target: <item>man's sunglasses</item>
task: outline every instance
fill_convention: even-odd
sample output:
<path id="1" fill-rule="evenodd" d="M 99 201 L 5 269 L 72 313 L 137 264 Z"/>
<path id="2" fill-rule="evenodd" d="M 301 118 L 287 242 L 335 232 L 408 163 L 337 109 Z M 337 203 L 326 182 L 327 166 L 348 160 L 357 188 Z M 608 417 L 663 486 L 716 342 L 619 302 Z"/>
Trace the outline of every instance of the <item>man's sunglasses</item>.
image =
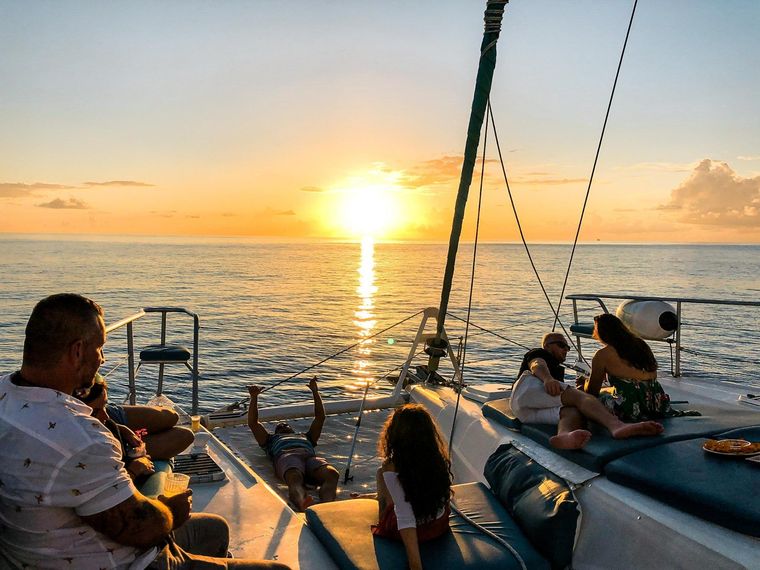
<path id="1" fill-rule="evenodd" d="M 559 346 L 561 348 L 565 350 L 569 350 L 571 347 L 566 342 L 562 341 L 551 341 L 546 344 L 552 345 L 550 344 L 555 344 Z"/>

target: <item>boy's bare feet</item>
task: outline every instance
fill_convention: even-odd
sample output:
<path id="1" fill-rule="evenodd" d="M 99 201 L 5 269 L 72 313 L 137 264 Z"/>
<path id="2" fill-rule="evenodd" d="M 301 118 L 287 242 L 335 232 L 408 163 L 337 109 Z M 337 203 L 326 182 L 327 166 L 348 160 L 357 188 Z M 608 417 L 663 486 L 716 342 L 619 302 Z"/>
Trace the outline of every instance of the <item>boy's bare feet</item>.
<path id="1" fill-rule="evenodd" d="M 553 436 L 549 441 L 552 446 L 559 449 L 579 449 L 586 445 L 592 435 L 589 431 L 582 429 L 577 429 L 570 432 L 563 433 Z"/>
<path id="2" fill-rule="evenodd" d="M 611 431 L 612 437 L 616 439 L 624 439 L 639 436 L 654 436 L 663 433 L 664 428 L 660 423 L 652 421 L 645 421 L 643 422 L 629 424 L 625 424 Z"/>

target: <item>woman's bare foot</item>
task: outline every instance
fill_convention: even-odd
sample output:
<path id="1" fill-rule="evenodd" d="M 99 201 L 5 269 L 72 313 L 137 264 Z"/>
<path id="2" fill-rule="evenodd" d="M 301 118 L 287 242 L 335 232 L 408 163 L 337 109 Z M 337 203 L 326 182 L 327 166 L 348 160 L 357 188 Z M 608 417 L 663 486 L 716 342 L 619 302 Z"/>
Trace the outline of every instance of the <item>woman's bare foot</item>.
<path id="1" fill-rule="evenodd" d="M 616 439 L 624 439 L 639 436 L 654 436 L 663 433 L 664 428 L 660 423 L 652 421 L 647 421 L 631 424 L 625 424 L 611 431 L 612 437 Z"/>
<path id="2" fill-rule="evenodd" d="M 586 445 L 592 435 L 589 431 L 582 429 L 577 429 L 570 432 L 562 433 L 553 436 L 549 441 L 552 446 L 559 449 L 579 449 Z"/>

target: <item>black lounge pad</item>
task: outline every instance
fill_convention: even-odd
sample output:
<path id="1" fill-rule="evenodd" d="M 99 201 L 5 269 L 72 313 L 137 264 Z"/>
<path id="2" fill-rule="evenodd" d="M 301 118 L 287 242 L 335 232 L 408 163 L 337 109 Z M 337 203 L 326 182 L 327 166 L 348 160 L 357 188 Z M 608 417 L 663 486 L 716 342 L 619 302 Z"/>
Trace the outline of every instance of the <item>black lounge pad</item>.
<path id="1" fill-rule="evenodd" d="M 485 465 L 484 474 L 491 488 L 540 553 L 547 558 L 553 568 L 565 568 L 571 565 L 579 512 L 578 504 L 568 484 L 561 478 L 543 467 L 509 444 L 503 444 L 490 456 Z"/>
<path id="2" fill-rule="evenodd" d="M 187 362 L 191 356 L 191 351 L 183 346 L 177 345 L 150 345 L 141 350 L 140 355 L 140 360 L 144 362 Z"/>
<path id="3" fill-rule="evenodd" d="M 695 409 L 701 412 L 702 416 L 675 417 L 658 420 L 665 428 L 665 432 L 659 436 L 639 437 L 622 440 L 613 439 L 607 430 L 597 424 L 591 427 L 593 437 L 582 450 L 556 450 L 559 454 L 584 467 L 600 473 L 606 464 L 622 456 L 670 442 L 713 436 L 732 429 L 756 425 L 760 422 L 760 414 L 752 410 L 744 410 L 734 405 L 722 404 L 673 405 L 673 409 Z M 551 449 L 548 439 L 556 434 L 557 426 L 545 424 L 522 424 L 521 433 Z"/>
<path id="4" fill-rule="evenodd" d="M 760 466 L 743 458 L 723 457 L 707 453 L 702 448 L 705 438 L 672 443 L 641 451 L 616 460 L 607 465 L 605 471 L 609 480 L 642 492 L 676 508 L 735 531 L 755 537 L 760 537 Z M 742 438 L 752 441 L 760 441 L 760 426 L 729 431 L 717 438 Z"/>
<path id="5" fill-rule="evenodd" d="M 502 398 L 504 399 L 493 400 L 483 405 L 482 410 L 484 417 L 491 419 L 513 431 L 520 431 L 522 423 L 517 419 L 511 409 L 510 398 Z"/>
<path id="6" fill-rule="evenodd" d="M 308 525 L 341 569 L 390 570 L 409 567 L 402 542 L 371 535 L 370 525 L 375 524 L 378 518 L 377 502 L 369 499 L 356 499 L 315 505 L 305 511 Z M 450 522 L 451 533 L 419 545 L 424 568 L 495 570 L 519 569 L 520 565 L 512 553 L 497 541 L 483 533 L 452 510 Z M 454 486 L 454 504 L 469 517 L 513 546 L 530 569 L 549 570 L 549 565 L 535 550 L 493 494 L 481 482 Z"/>

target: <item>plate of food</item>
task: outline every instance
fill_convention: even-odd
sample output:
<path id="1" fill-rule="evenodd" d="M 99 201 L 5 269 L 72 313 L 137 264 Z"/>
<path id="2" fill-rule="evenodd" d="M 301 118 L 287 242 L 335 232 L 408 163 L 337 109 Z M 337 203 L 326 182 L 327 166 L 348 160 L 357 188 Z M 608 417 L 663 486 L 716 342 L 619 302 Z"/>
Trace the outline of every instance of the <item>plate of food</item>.
<path id="1" fill-rule="evenodd" d="M 753 443 L 743 439 L 724 439 L 720 440 L 708 439 L 702 446 L 705 451 L 716 455 L 742 457 L 749 457 L 755 455 L 760 454 L 760 443 Z"/>

